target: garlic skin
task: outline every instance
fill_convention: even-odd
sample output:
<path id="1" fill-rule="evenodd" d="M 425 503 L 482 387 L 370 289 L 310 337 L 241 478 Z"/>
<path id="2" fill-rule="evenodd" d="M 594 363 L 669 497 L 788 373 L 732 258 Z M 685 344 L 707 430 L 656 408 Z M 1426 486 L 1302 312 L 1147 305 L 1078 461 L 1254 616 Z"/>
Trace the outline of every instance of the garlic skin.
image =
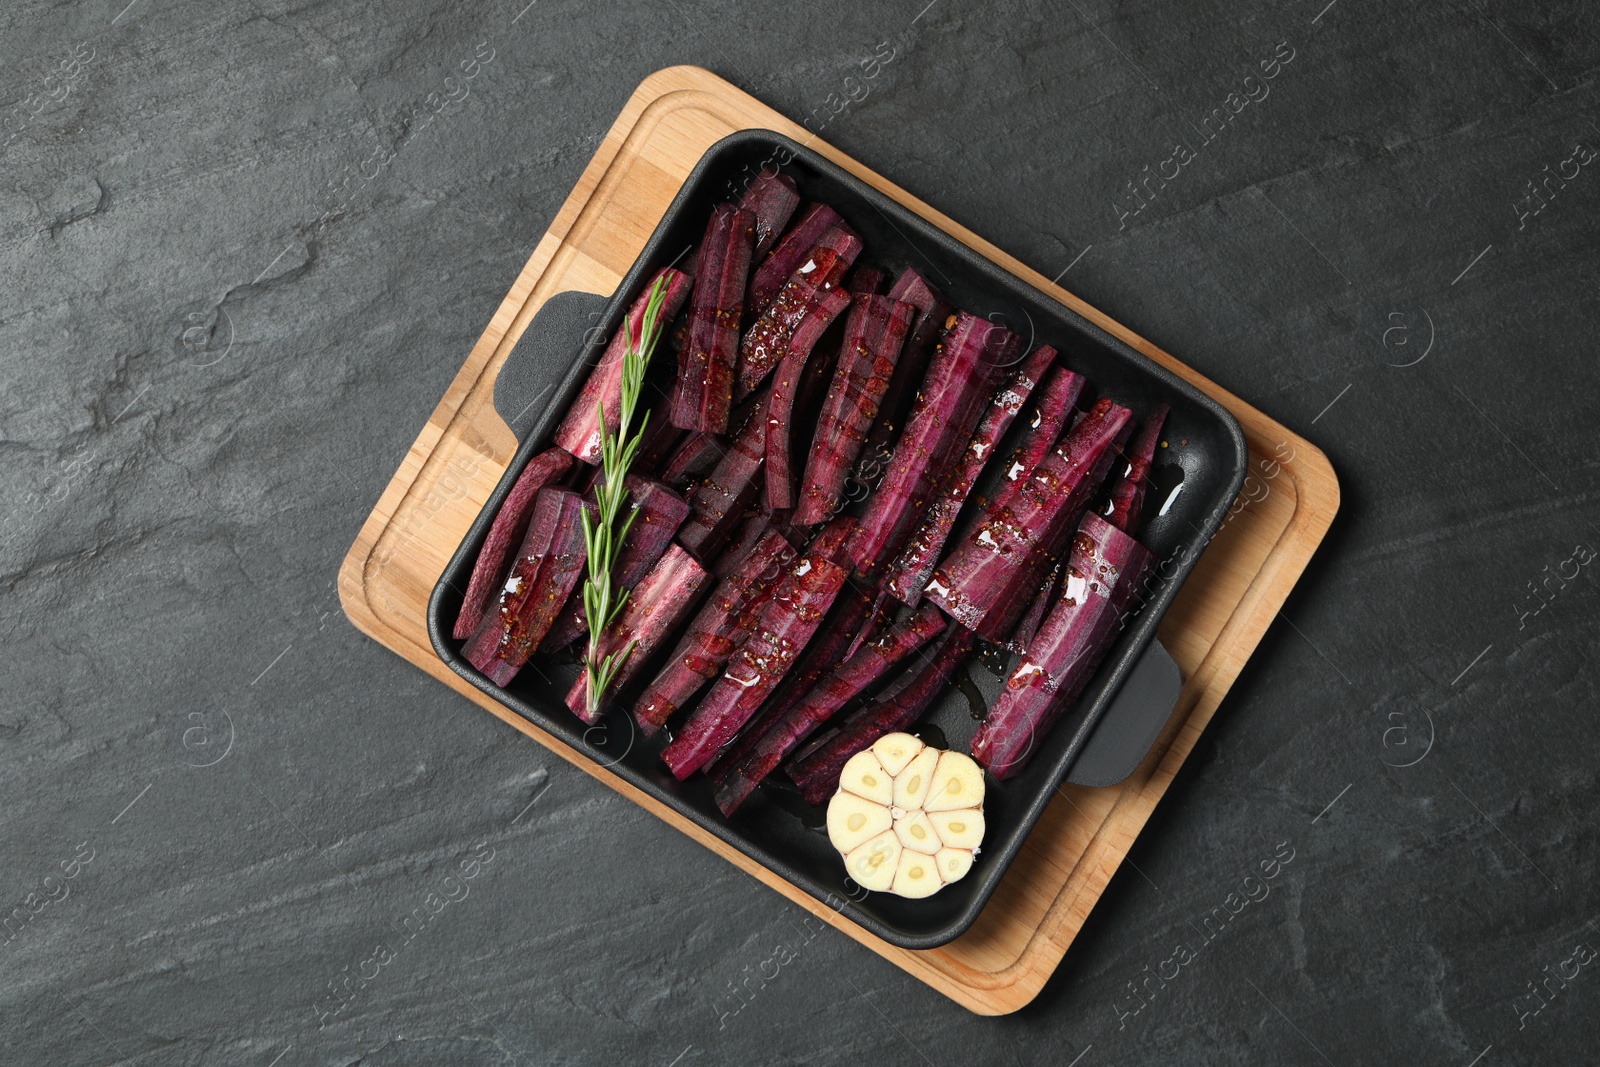
<path id="1" fill-rule="evenodd" d="M 828 803 L 827 820 L 829 839 L 842 854 L 848 875 L 866 889 L 914 899 L 926 897 L 965 876 L 972 867 L 986 828 L 982 807 L 985 783 L 983 771 L 967 754 L 933 748 L 908 733 L 892 733 L 852 757 L 842 770 L 839 789 Z"/>

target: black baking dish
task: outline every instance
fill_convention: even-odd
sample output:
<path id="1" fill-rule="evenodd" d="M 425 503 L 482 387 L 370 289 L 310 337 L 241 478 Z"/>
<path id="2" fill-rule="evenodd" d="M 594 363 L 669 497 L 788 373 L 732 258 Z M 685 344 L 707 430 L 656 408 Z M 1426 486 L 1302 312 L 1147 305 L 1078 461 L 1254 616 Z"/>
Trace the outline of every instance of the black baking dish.
<path id="1" fill-rule="evenodd" d="M 496 391 L 496 404 L 521 437 L 521 448 L 449 564 L 429 600 L 428 627 L 436 651 L 459 675 L 576 751 L 655 798 L 889 943 L 912 949 L 932 948 L 960 936 L 976 918 L 1077 756 L 1097 720 L 1152 639 L 1157 624 L 1238 492 L 1246 472 L 1247 453 L 1241 429 L 1225 409 L 1188 383 L 836 165 L 775 132 L 752 130 L 731 135 L 710 148 L 694 168 L 620 288 L 610 299 L 563 294 L 546 303 L 509 358 Z M 960 307 L 1008 324 L 1036 344 L 1053 343 L 1065 364 L 1086 375 L 1095 395 L 1109 395 L 1141 416 L 1160 401 L 1173 407 L 1158 462 L 1161 490 L 1153 489 L 1139 536 L 1161 562 L 1162 581 L 1112 651 L 1078 704 L 1057 724 L 1023 774 L 1003 784 L 990 781 L 985 804 L 988 829 L 978 862 L 966 878 L 921 901 L 847 888 L 843 864 L 821 828 L 821 809 L 809 817 L 786 781 L 764 787 L 730 820 L 716 810 L 709 781 L 700 774 L 678 783 L 658 759 L 667 738 L 643 739 L 624 709 L 588 729 L 564 707 L 563 697 L 579 668 L 537 660 L 504 688 L 495 686 L 463 659 L 450 633 L 474 560 L 499 505 L 529 457 L 544 448 L 604 342 L 651 271 L 672 262 L 701 237 L 712 204 L 735 196 L 752 174 L 775 163 L 797 180 L 805 199 L 825 201 L 838 211 L 866 242 L 862 260 L 891 272 L 912 265 Z M 954 686 L 917 730 L 943 746 L 965 750 L 976 725 L 969 696 Z M 1002 678 L 975 660 L 968 673 L 987 705 L 998 693 Z M 551 397 L 533 416 L 520 411 L 542 393 Z M 1169 492 L 1181 473 L 1181 493 Z"/>

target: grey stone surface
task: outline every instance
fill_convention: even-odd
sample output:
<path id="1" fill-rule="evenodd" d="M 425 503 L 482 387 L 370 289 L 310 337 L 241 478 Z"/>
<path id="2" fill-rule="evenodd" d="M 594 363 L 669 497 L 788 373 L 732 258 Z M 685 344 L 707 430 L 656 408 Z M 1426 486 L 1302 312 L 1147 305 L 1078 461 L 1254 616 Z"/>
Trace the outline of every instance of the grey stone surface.
<path id="1" fill-rule="evenodd" d="M 1000 3 L 738 5 L 690 0 L 622 7 L 553 0 L 202 4 L 189 0 L 18 1 L 1 13 L 0 314 L 0 562 L 7 646 L 0 689 L 1 1061 L 20 1064 L 266 1064 L 1329 1063 L 1589 1063 L 1599 1034 L 1600 973 L 1574 946 L 1600 946 L 1597 869 L 1595 566 L 1562 563 L 1599 544 L 1596 451 L 1599 173 L 1585 165 L 1527 219 L 1529 185 L 1599 138 L 1600 15 L 1592 5 L 1455 0 L 1423 5 Z M 360 522 L 630 91 L 650 71 L 680 62 L 708 66 L 796 119 L 825 108 L 885 40 L 896 56 L 822 135 L 1148 336 L 1326 449 L 1343 479 L 1344 507 L 1333 532 L 1043 995 L 1015 1017 L 978 1019 L 831 930 L 811 937 L 799 910 L 358 634 L 340 614 L 332 578 Z M 1294 859 L 1210 941 L 1197 929 L 1283 843 Z M 1280 45 L 1294 57 L 1204 145 L 1198 126 Z M 1127 184 L 1164 168 L 1181 137 L 1195 157 L 1135 215 Z M 783 943 L 795 956 L 737 1013 L 729 991 Z M 1578 566 L 1538 613 L 1530 584 Z M 336 1014 L 332 985 L 377 972 Z"/>

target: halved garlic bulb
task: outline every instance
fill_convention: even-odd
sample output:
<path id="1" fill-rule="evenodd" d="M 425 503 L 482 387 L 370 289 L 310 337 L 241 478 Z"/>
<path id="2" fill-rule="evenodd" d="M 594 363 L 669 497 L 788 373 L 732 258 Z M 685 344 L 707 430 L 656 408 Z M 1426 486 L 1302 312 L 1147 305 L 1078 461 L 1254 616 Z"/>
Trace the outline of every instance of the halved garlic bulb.
<path id="1" fill-rule="evenodd" d="M 826 822 L 830 840 L 843 856 L 848 875 L 865 888 L 913 898 L 926 897 L 967 874 L 986 828 L 982 808 L 985 785 L 982 769 L 966 754 L 932 748 L 908 733 L 892 733 L 852 757 L 842 770 L 839 790 L 829 802 Z"/>

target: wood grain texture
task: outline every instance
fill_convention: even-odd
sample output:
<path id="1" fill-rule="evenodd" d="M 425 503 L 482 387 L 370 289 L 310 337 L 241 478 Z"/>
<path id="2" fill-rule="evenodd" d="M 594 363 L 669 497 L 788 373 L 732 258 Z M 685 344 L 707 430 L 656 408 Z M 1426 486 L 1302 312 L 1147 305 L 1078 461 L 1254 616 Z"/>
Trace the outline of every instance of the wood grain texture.
<path id="1" fill-rule="evenodd" d="M 648 77 L 633 94 L 395 473 L 343 562 L 338 581 L 343 608 L 357 628 L 838 929 L 975 1013 L 1008 1014 L 1031 1001 L 1047 981 L 1323 537 L 1339 504 L 1338 482 L 1322 452 L 1152 344 L 719 78 L 699 68 L 675 66 Z M 1236 511 L 1209 545 L 1160 625 L 1160 636 L 1187 679 L 1171 720 L 1141 767 L 1125 783 L 1104 789 L 1064 786 L 1028 838 L 979 920 L 964 936 L 935 950 L 912 951 L 890 946 L 469 686 L 437 659 L 426 634 L 425 610 L 433 585 L 515 454 L 517 441 L 492 406 L 493 383 L 500 366 L 544 301 L 565 290 L 608 295 L 615 290 L 699 157 L 719 138 L 748 127 L 775 130 L 813 149 L 1199 387 L 1228 407 L 1242 425 L 1250 448 L 1252 475 Z"/>

